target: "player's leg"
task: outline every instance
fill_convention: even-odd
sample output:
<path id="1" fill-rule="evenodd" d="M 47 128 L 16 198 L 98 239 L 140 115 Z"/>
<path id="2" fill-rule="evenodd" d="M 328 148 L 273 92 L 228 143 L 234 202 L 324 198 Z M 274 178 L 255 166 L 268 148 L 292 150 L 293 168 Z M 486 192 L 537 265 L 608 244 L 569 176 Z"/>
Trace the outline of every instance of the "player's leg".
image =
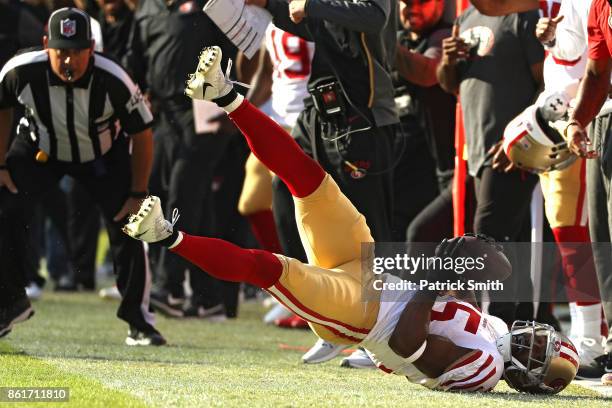
<path id="1" fill-rule="evenodd" d="M 275 253 L 281 253 L 282 251 L 276 229 L 272 212 L 272 175 L 270 172 L 252 152 L 249 156 L 245 165 L 245 176 L 243 186 L 238 204 L 238 209 L 241 215 L 247 218 L 250 224 L 254 234 L 262 248 Z"/>
<path id="2" fill-rule="evenodd" d="M 283 180 L 295 198 L 296 208 L 296 219 L 300 233 L 309 261 L 325 268 L 333 268 L 361 256 L 361 242 L 372 242 L 373 240 L 364 218 L 341 192 L 336 184 L 313 159 L 306 155 L 292 138 L 275 122 L 247 101 L 234 90 L 230 81 L 224 77 L 220 67 L 221 51 L 218 47 L 210 47 L 203 51 L 197 71 L 191 78 L 185 92 L 193 98 L 212 100 L 226 111 L 245 136 L 252 151 L 266 166 Z"/>
<path id="3" fill-rule="evenodd" d="M 586 190 L 585 176 L 586 164 L 585 160 L 579 159 L 569 167 L 560 171 L 553 171 L 540 176 L 545 203 L 546 214 L 561 254 L 567 294 L 570 302 L 571 320 L 570 337 L 577 347 L 581 360 L 581 369 L 594 364 L 594 359 L 604 352 L 601 342 L 601 315 L 602 311 L 597 280 L 587 225 Z"/>
<path id="4" fill-rule="evenodd" d="M 364 299 L 360 282 L 354 277 L 361 269 L 360 259 L 356 259 L 345 265 L 343 270 L 329 270 L 307 264 L 262 250 L 243 249 L 231 243 L 218 239 L 193 236 L 173 230 L 172 223 L 164 219 L 158 197 L 149 197 L 143 203 L 138 213 L 130 218 L 130 222 L 125 226 L 124 231 L 132 237 L 149 242 L 158 242 L 218 279 L 236 282 L 246 282 L 267 290 L 292 311 L 312 323 L 315 331 L 329 341 L 351 344 L 359 342 L 365 338 L 376 321 L 379 302 L 375 299 Z"/>
<path id="5" fill-rule="evenodd" d="M 221 70 L 221 49 L 217 47 L 207 47 L 202 52 L 197 69 L 188 82 L 186 94 L 195 99 L 211 100 L 225 110 L 244 135 L 251 150 L 256 157 L 285 182 L 293 195 L 299 197 L 304 197 L 310 194 L 319 186 L 325 175 L 324 170 L 311 158 L 304 153 L 299 146 L 283 128 L 254 106 L 247 101 L 233 89 L 232 83 L 223 74 Z"/>

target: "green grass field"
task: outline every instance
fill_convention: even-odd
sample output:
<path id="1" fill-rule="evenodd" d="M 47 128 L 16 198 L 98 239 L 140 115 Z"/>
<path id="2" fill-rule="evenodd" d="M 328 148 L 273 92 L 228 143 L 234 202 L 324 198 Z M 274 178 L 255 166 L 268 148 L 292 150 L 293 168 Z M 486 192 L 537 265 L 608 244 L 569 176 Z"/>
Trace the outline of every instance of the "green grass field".
<path id="1" fill-rule="evenodd" d="M 610 401 L 599 397 L 595 392 L 573 385 L 557 397 L 536 397 L 517 394 L 501 383 L 494 392 L 486 395 L 455 394 L 436 392 L 408 383 L 405 379 L 375 370 L 355 370 L 340 368 L 338 358 L 324 364 L 307 366 L 300 363 L 301 351 L 281 348 L 280 343 L 298 348 L 311 346 L 316 337 L 309 332 L 266 327 L 259 321 L 264 312 L 261 306 L 253 304 L 243 305 L 238 319 L 221 323 L 209 323 L 195 320 L 181 321 L 158 318 L 158 326 L 169 342 L 169 346 L 158 348 L 131 348 L 123 345 L 127 326 L 114 317 L 116 303 L 103 301 L 91 294 L 61 294 L 45 293 L 43 299 L 35 303 L 36 315 L 27 322 L 17 325 L 11 334 L 0 342 L 0 387 L 56 386 L 70 388 L 70 401 L 56 404 L 36 403 L 0 404 L 4 406 L 110 407 L 177 406 L 191 407 L 226 406 L 336 406 L 501 407 L 611 407 Z"/>

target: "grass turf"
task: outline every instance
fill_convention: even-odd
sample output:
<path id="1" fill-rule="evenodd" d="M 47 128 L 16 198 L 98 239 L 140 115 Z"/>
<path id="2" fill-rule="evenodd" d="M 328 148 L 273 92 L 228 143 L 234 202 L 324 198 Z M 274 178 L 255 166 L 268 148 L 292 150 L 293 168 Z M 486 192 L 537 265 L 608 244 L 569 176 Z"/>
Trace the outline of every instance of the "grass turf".
<path id="1" fill-rule="evenodd" d="M 94 295 L 45 293 L 43 299 L 35 304 L 37 313 L 30 321 L 17 325 L 9 336 L 0 341 L 0 387 L 53 386 L 70 388 L 70 402 L 52 404 L 62 407 L 218 406 L 386 406 L 453 407 L 465 406 L 526 407 L 609 407 L 611 402 L 579 386 L 571 386 L 556 397 L 538 397 L 515 393 L 501 382 L 492 394 L 480 395 L 441 393 L 408 383 L 405 379 L 375 370 L 355 370 L 339 368 L 339 358 L 323 364 L 310 366 L 299 363 L 301 352 L 281 349 L 278 344 L 309 347 L 316 338 L 309 332 L 266 327 L 259 322 L 263 311 L 259 305 L 249 304 L 243 306 L 238 319 L 222 323 L 209 323 L 196 320 L 181 321 L 158 318 L 158 326 L 169 342 L 169 346 L 158 348 L 131 348 L 123 345 L 127 326 L 113 317 L 117 304 L 100 300 Z M 46 404 L 29 404 L 38 407 Z"/>

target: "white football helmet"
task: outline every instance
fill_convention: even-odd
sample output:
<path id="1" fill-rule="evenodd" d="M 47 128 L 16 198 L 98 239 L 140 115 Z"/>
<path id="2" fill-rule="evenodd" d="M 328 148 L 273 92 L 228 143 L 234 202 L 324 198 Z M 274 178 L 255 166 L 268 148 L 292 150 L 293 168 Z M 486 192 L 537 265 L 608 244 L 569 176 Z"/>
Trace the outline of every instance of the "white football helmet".
<path id="1" fill-rule="evenodd" d="M 503 376 L 508 385 L 518 391 L 532 393 L 556 394 L 561 391 L 575 378 L 579 364 L 579 357 L 573 344 L 567 337 L 557 332 L 550 325 L 527 321 L 515 321 L 509 333 L 497 339 L 497 348 L 504 358 L 505 366 Z"/>
<path id="2" fill-rule="evenodd" d="M 535 173 L 539 173 L 566 168 L 574 162 L 577 157 L 569 151 L 561 129 L 565 126 L 565 122 L 560 120 L 567 112 L 569 105 L 569 98 L 565 92 L 558 92 L 539 98 L 537 103 L 527 108 L 508 124 L 504 132 L 503 148 L 509 159 L 519 167 Z"/>

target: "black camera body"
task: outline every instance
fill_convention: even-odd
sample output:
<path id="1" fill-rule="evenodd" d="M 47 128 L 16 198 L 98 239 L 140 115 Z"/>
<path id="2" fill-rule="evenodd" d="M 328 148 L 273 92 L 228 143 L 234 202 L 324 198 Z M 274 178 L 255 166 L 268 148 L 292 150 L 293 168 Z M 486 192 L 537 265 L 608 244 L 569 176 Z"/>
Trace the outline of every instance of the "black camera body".
<path id="1" fill-rule="evenodd" d="M 337 121 L 337 120 L 345 117 L 346 109 L 345 98 L 339 81 L 333 77 L 326 77 L 318 80 L 309 86 L 308 90 L 311 95 L 315 108 L 323 120 L 328 121 Z"/>

